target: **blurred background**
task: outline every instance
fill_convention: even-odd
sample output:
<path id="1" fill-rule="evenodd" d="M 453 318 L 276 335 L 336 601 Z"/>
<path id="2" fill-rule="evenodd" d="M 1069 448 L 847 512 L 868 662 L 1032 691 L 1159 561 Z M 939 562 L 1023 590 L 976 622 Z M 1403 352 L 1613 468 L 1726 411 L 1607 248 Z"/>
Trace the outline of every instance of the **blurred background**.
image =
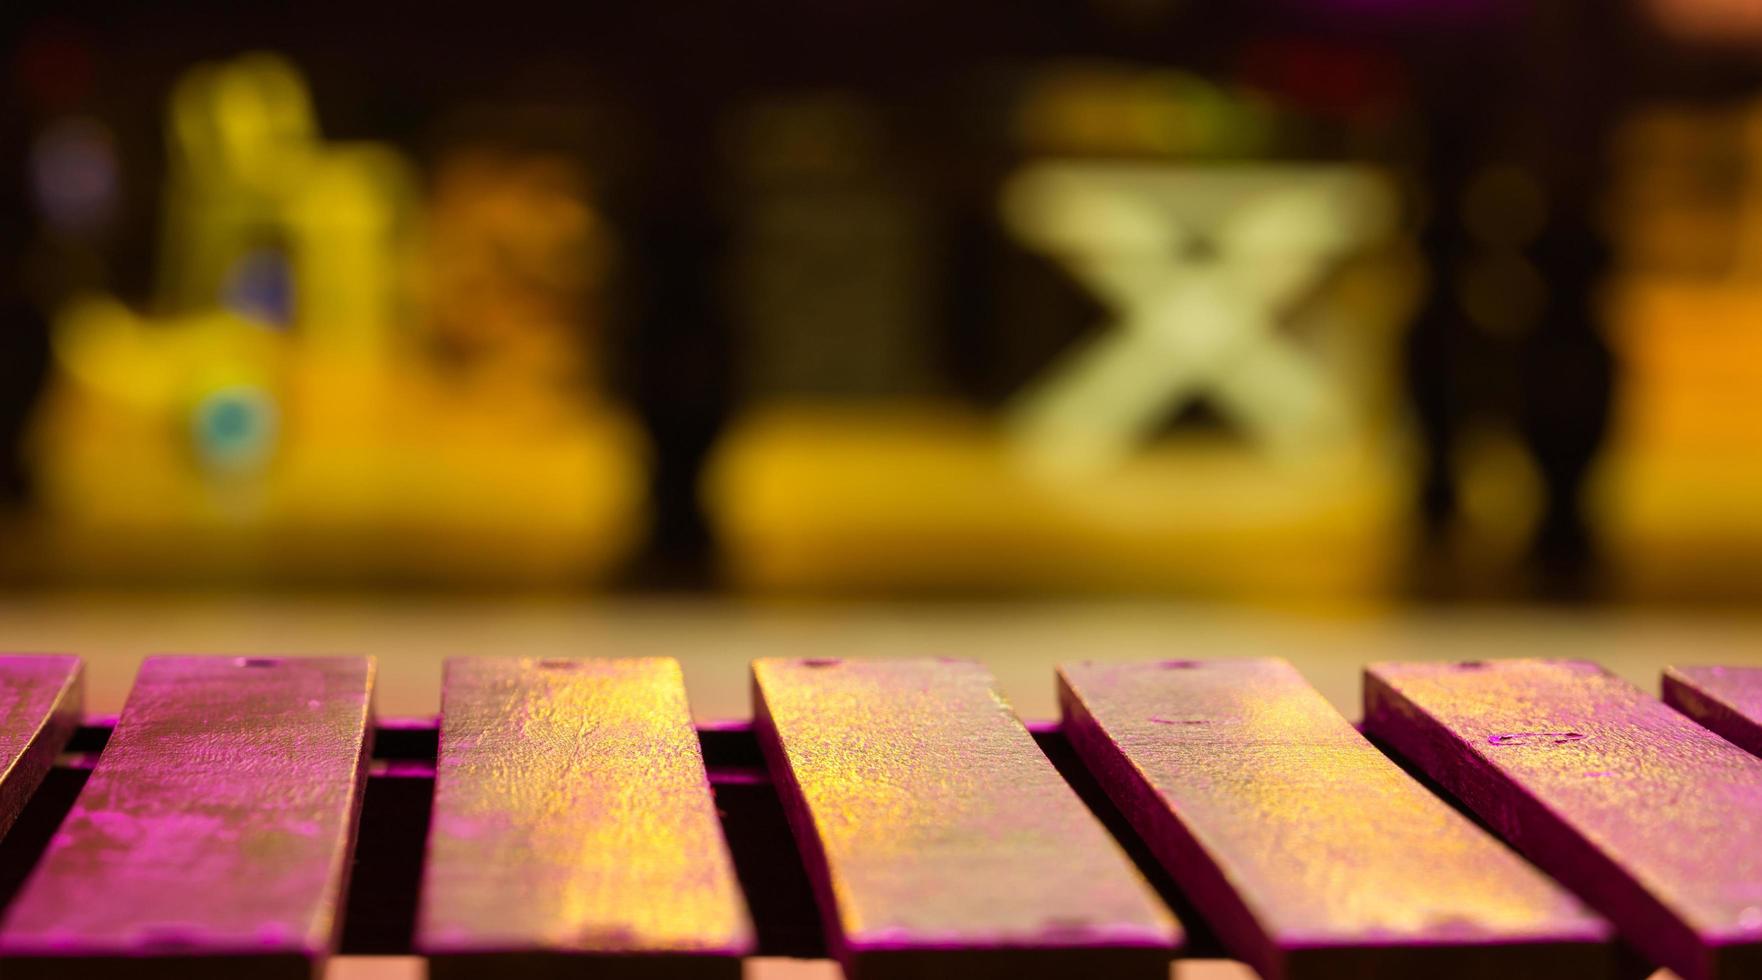
<path id="1" fill-rule="evenodd" d="M 85 654 L 91 711 L 117 711 L 140 656 L 153 652 L 377 654 L 382 714 L 432 715 L 447 654 L 679 656 L 701 720 L 744 717 L 750 657 L 954 655 L 988 662 L 1024 717 L 1053 718 L 1052 666 L 1068 659 L 1285 655 L 1342 710 L 1356 715 L 1359 669 L 1370 660 L 1525 655 L 1593 658 L 1652 689 L 1663 664 L 1762 659 L 1762 2 L 1747 0 L 796 0 L 565 5 L 70 2 L 0 4 L 0 648 Z M 420 977 L 374 961 L 349 977 Z M 786 975 L 835 976 L 825 962 Z"/>
<path id="2" fill-rule="evenodd" d="M 0 145 L 0 582 L 12 610 L 59 609 L 6 639 L 64 647 L 88 592 L 382 598 L 420 606 L 484 596 L 981 601 L 1002 617 L 1034 600 L 1178 602 L 1184 608 L 1419 609 L 1563 602 L 1601 614 L 1663 608 L 1742 613 L 1762 590 L 1762 101 L 1762 7 L 1748 0 L 1020 0 L 527 6 L 166 3 L 7 4 Z"/>

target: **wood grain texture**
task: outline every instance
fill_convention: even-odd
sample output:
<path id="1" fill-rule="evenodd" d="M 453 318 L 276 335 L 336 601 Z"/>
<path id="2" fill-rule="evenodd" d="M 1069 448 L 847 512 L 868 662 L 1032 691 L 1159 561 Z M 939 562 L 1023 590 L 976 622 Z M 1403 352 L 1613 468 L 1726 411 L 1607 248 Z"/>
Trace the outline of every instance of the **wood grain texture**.
<path id="1" fill-rule="evenodd" d="M 1280 660 L 1179 660 L 1131 664 L 1076 663 L 1058 669 L 1064 731 L 1079 756 L 1235 955 L 1272 980 L 1322 977 L 1545 978 L 1607 976 L 1616 968 L 1611 927 L 1579 901 L 1417 783 L 1368 742 L 1287 663 Z"/>
<path id="2" fill-rule="evenodd" d="M 852 978 L 985 978 L 1058 976 L 1165 977 L 1180 928 L 1129 861 L 1042 754 L 981 665 L 953 661 L 761 660 L 754 663 L 755 728 L 816 889 L 831 949 Z"/>
<path id="3" fill-rule="evenodd" d="M 79 724 L 83 707 L 83 666 L 78 656 L 0 656 L 0 837 L 9 830 L 53 764 L 55 758 Z"/>
<path id="4" fill-rule="evenodd" d="M 1706 728 L 1755 755 L 1762 756 L 1762 667 L 1697 666 L 1668 668 L 1662 676 L 1662 689 L 1665 702 Z"/>
<path id="5" fill-rule="evenodd" d="M 720 823 L 677 661 L 655 658 L 626 660 L 453 659 L 446 662 L 435 798 L 417 939 L 435 977 L 565 976 L 739 977 L 740 959 L 754 947 L 751 926 Z"/>
<path id="6" fill-rule="evenodd" d="M 66 976 L 71 969 L 109 977 L 312 977 L 333 947 L 366 770 L 371 717 L 372 661 L 361 658 L 267 658 L 151 657 L 143 664 L 111 739 L 80 796 L 0 929 L 0 972 L 7 977 Z"/>
<path id="7" fill-rule="evenodd" d="M 1441 664 L 1378 664 L 1366 670 L 1365 727 L 1451 792 L 1521 851 L 1612 920 L 1630 943 L 1688 980 L 1762 975 L 1762 793 L 1762 762 L 1594 664 L 1568 661 L 1507 660 Z"/>

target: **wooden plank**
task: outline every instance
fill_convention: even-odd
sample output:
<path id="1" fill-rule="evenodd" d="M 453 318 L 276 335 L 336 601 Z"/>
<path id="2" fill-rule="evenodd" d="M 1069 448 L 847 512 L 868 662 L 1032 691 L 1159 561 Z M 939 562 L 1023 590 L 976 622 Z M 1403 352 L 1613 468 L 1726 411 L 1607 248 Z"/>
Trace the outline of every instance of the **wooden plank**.
<path id="1" fill-rule="evenodd" d="M 981 665 L 952 661 L 762 660 L 755 662 L 755 728 L 816 889 L 832 951 L 855 978 L 1164 977 L 1181 930 L 1145 881 L 1042 754 Z"/>
<path id="2" fill-rule="evenodd" d="M 596 660 L 454 659 L 445 664 L 439 757 L 417 940 L 436 978 L 570 975 L 737 978 L 753 945 L 752 930 L 716 810 L 679 665 L 672 659 Z"/>
<path id="3" fill-rule="evenodd" d="M 1542 978 L 1608 976 L 1616 967 L 1611 927 L 1569 894 L 1401 771 L 1281 659 L 1066 664 L 1058 672 L 1064 730 L 1075 751 L 1234 954 L 1273 980 L 1321 977 Z"/>
<path id="4" fill-rule="evenodd" d="M 1662 679 L 1662 689 L 1665 702 L 1701 725 L 1754 755 L 1762 756 L 1762 667 L 1699 666 L 1667 668 Z"/>
<path id="5" fill-rule="evenodd" d="M 0 656 L 0 837 L 11 828 L 79 724 L 83 707 L 83 668 L 78 656 Z"/>
<path id="6" fill-rule="evenodd" d="M 0 929 L 0 973 L 12 978 L 66 976 L 70 969 L 112 977 L 313 977 L 334 943 L 369 750 L 373 664 L 367 658 L 263 658 L 153 657 L 144 662 L 108 745 L 67 818 Z"/>
<path id="7" fill-rule="evenodd" d="M 1762 794 L 1762 762 L 1594 664 L 1566 661 L 1511 660 L 1460 663 L 1380 664 L 1366 670 L 1366 731 L 1386 742 L 1466 804 L 1522 852 L 1605 914 L 1640 951 L 1688 980 L 1762 975 Z"/>

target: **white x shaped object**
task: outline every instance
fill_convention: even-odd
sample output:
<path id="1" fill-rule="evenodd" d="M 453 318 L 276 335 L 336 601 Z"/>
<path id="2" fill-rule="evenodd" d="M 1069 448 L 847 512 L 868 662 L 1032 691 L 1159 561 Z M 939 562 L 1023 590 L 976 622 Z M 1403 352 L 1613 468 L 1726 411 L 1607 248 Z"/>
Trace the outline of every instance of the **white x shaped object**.
<path id="1" fill-rule="evenodd" d="M 1027 387 L 1009 412 L 1010 425 L 1033 468 L 1049 475 L 1073 476 L 1098 472 L 1125 456 L 1183 404 L 1203 394 L 1272 451 L 1290 451 L 1327 441 L 1350 425 L 1347 394 L 1321 363 L 1275 327 L 1338 260 L 1387 231 L 1393 220 L 1393 198 L 1382 178 L 1365 168 L 1338 166 L 1179 167 L 1096 163 L 1050 163 L 1029 167 L 1008 181 L 1003 200 L 1005 222 L 1022 241 L 1057 258 L 1118 315 L 1112 327 Z"/>

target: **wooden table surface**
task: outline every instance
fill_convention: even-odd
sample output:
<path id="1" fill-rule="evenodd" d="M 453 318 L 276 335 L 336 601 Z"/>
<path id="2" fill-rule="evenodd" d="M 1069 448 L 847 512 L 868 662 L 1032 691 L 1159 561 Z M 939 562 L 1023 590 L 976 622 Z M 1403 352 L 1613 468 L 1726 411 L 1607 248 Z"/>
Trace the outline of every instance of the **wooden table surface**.
<path id="1" fill-rule="evenodd" d="M 694 711 L 701 722 L 749 717 L 748 661 L 760 657 L 860 657 L 951 656 L 984 661 L 1026 720 L 1051 720 L 1057 716 L 1052 668 L 1061 661 L 1276 656 L 1287 658 L 1341 711 L 1358 718 L 1360 670 L 1369 662 L 1399 659 L 1480 659 L 1513 656 L 1593 659 L 1654 692 L 1667 664 L 1762 664 L 1762 616 L 1664 611 L 1571 611 L 1522 609 L 1281 611 L 1147 602 L 795 603 L 721 600 L 388 595 L 264 597 L 193 595 L 41 593 L 0 597 L 0 652 L 76 652 L 87 659 L 88 711 L 112 714 L 120 708 L 141 657 L 149 653 L 366 654 L 380 658 L 378 709 L 383 716 L 432 715 L 438 708 L 442 658 L 461 655 L 582 656 L 673 656 L 682 662 Z M 417 980 L 424 975 L 419 959 L 345 958 L 333 963 L 329 980 Z M 748 966 L 750 980 L 836 980 L 830 961 L 758 960 Z M 1252 975 L 1236 964 L 1187 962 L 1174 971 L 1181 980 L 1238 980 Z"/>
<path id="2" fill-rule="evenodd" d="M 1273 656 L 1288 658 L 1334 704 L 1356 719 L 1361 668 L 1374 660 L 1479 659 L 1507 656 L 1593 659 L 1655 692 L 1663 667 L 1673 664 L 1762 664 L 1762 615 L 1642 611 L 1582 612 L 1526 609 L 1275 611 L 1145 602 L 1027 602 L 900 604 L 824 604 L 654 599 L 485 598 L 464 596 L 286 597 L 167 596 L 139 594 L 0 595 L 0 652 L 75 653 L 87 658 L 88 709 L 95 714 L 118 711 L 142 656 L 152 653 L 357 654 L 379 657 L 378 707 L 382 716 L 432 715 L 438 708 L 442 659 L 449 656 L 672 656 L 682 661 L 693 708 L 700 722 L 749 717 L 749 661 L 761 657 L 880 657 L 947 656 L 979 660 L 991 668 L 1023 718 L 1056 719 L 1053 667 L 1062 661 Z"/>

